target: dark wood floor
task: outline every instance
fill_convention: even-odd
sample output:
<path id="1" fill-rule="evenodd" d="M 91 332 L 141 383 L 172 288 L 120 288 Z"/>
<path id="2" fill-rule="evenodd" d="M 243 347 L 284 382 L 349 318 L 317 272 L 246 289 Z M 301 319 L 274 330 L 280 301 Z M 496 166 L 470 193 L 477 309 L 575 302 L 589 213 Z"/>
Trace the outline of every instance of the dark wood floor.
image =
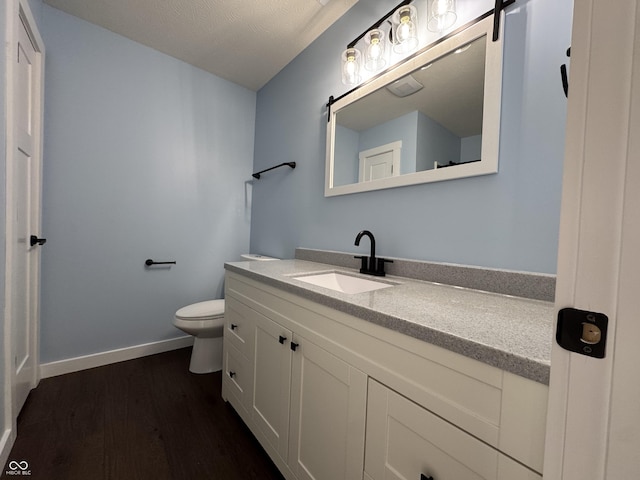
<path id="1" fill-rule="evenodd" d="M 30 395 L 18 420 L 18 436 L 8 461 L 28 462 L 32 479 L 65 480 L 140 479 L 144 480 L 181 479 L 197 480 L 272 479 L 282 480 L 282 476 L 236 413 L 221 397 L 221 373 L 197 375 L 188 372 L 190 348 L 174 351 L 43 380 Z M 8 463 L 2 471 L 2 478 L 17 478 L 6 474 Z"/>

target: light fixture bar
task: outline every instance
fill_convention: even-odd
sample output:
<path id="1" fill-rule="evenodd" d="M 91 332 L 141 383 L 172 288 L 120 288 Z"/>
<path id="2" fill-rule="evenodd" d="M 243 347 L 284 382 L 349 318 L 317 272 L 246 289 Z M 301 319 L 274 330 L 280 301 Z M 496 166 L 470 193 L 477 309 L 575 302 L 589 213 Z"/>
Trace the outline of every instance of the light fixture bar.
<path id="1" fill-rule="evenodd" d="M 481 20 L 492 15 L 494 16 L 494 22 L 493 41 L 497 41 L 499 37 L 500 15 L 502 10 L 508 6 L 516 2 L 516 0 L 496 0 L 494 9 L 488 11 L 476 18 L 461 26 L 454 31 L 447 34 L 428 45 L 424 46 L 422 49 L 406 58 L 405 61 L 416 56 L 455 35 Z M 380 74 L 372 77 L 365 82 L 336 97 L 330 96 L 327 105 L 327 121 L 330 122 L 331 118 L 331 109 L 333 104 L 360 88 L 379 77 Z M 370 29 L 377 28 L 399 8 L 405 5 L 410 4 L 412 0 L 405 0 L 398 5 L 390 12 L 349 44 L 347 48 L 354 48 L 358 41 L 362 39 Z"/>
<path id="2" fill-rule="evenodd" d="M 498 40 L 499 36 L 500 18 L 500 14 L 502 10 L 516 1 L 517 0 L 495 0 L 495 6 L 493 11 L 494 17 L 493 34 L 492 39 L 494 42 Z"/>
<path id="3" fill-rule="evenodd" d="M 386 20 L 393 15 L 394 12 L 399 8 L 406 5 L 409 5 L 414 0 L 404 0 L 392 9 L 392 10 L 382 17 L 375 23 L 367 29 L 351 42 L 347 45 L 347 49 L 354 48 L 359 41 L 371 30 L 378 29 L 382 24 Z M 516 1 L 512 0 L 510 1 Z"/>

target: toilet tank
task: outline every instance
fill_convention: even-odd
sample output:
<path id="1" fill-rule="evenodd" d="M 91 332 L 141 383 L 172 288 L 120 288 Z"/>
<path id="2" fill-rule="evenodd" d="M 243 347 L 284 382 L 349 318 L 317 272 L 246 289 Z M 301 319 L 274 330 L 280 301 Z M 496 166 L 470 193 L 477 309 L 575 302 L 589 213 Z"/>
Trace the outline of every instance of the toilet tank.
<path id="1" fill-rule="evenodd" d="M 247 253 L 247 254 L 241 254 L 242 260 L 251 261 L 268 261 L 279 260 L 279 259 L 263 255 Z"/>

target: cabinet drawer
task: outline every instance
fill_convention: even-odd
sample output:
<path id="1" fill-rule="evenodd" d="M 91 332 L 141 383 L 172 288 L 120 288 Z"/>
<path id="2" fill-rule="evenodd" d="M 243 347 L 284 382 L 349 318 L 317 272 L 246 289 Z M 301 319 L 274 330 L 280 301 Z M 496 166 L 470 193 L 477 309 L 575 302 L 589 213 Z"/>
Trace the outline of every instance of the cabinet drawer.
<path id="1" fill-rule="evenodd" d="M 421 478 L 421 473 L 436 480 L 498 480 L 498 452 L 494 449 L 372 379 L 369 380 L 366 439 L 365 471 L 374 480 L 415 480 Z"/>
<path id="2" fill-rule="evenodd" d="M 238 412 L 245 415 L 249 408 L 251 395 L 249 391 L 252 384 L 250 363 L 248 359 L 233 346 L 226 338 L 224 342 L 223 375 L 222 387 L 223 389 L 223 397 L 226 397 Z"/>
<path id="3" fill-rule="evenodd" d="M 225 321 L 224 336 L 225 340 L 232 344 L 236 349 L 244 355 L 249 358 L 252 350 L 253 333 L 254 333 L 251 308 L 249 308 L 232 297 L 225 298 Z"/>

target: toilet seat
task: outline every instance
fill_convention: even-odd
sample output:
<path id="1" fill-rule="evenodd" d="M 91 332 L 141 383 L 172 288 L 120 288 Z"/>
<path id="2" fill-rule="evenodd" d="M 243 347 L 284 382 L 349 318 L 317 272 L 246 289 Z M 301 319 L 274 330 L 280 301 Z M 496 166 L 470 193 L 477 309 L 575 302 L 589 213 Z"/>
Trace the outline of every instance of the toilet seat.
<path id="1" fill-rule="evenodd" d="M 205 320 L 218 318 L 224 316 L 224 307 L 225 309 L 224 299 L 213 300 L 205 301 L 193 304 L 180 308 L 175 314 L 175 318 L 182 320 Z"/>

